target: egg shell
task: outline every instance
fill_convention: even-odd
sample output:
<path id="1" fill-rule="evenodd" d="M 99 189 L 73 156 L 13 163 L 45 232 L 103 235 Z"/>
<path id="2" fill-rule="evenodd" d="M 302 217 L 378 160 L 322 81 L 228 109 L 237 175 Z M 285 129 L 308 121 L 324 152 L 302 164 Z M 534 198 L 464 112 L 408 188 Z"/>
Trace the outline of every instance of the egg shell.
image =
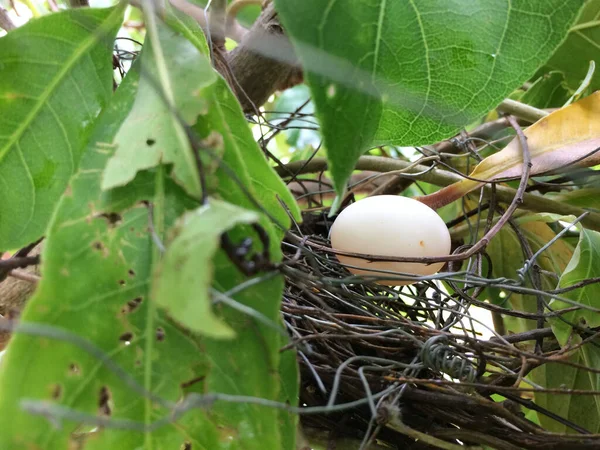
<path id="1" fill-rule="evenodd" d="M 381 256 L 408 257 L 432 257 L 449 255 L 451 247 L 451 240 L 449 232 L 443 220 L 433 209 L 418 201 L 407 197 L 388 195 L 367 197 L 350 205 L 341 212 L 333 223 L 330 234 L 332 248 L 335 250 Z M 341 263 L 359 267 L 360 269 L 345 267 L 352 273 L 367 276 L 382 276 L 386 274 L 361 269 L 385 270 L 422 276 L 435 274 L 444 266 L 443 262 L 430 264 L 383 261 L 374 261 L 339 255 L 335 255 Z M 378 280 L 377 283 L 387 285 L 402 285 L 411 284 L 416 281 Z"/>

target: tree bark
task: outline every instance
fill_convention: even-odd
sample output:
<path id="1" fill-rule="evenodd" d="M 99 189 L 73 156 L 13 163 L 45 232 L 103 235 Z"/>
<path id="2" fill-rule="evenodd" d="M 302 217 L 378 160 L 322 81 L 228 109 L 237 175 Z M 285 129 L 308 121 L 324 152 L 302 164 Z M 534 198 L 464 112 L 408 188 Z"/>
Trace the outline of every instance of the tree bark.
<path id="1" fill-rule="evenodd" d="M 236 94 L 245 112 L 257 112 L 257 108 L 264 104 L 273 93 L 301 83 L 303 79 L 301 70 L 295 56 L 293 48 L 280 23 L 273 4 L 269 3 L 265 8 L 250 30 L 245 34 L 237 47 L 230 52 L 219 56 L 223 59 L 222 64 L 216 64 L 217 70 L 223 74 Z M 284 59 L 280 55 L 287 55 Z"/>

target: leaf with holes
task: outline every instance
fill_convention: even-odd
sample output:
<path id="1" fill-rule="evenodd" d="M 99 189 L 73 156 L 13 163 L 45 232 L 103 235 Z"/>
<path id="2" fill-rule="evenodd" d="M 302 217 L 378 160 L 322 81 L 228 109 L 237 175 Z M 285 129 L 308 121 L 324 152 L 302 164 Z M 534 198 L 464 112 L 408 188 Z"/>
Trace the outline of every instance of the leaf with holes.
<path id="1" fill-rule="evenodd" d="M 101 448 L 128 449 L 143 445 L 144 434 L 127 432 L 70 435 L 77 427 L 56 428 L 44 418 L 27 413 L 19 404 L 25 398 L 51 401 L 77 411 L 103 417 L 130 418 L 142 426 L 152 418 L 146 414 L 156 407 L 128 385 L 95 355 L 76 345 L 83 340 L 100 349 L 142 386 L 163 398 L 176 401 L 182 393 L 182 384 L 206 375 L 208 368 L 206 358 L 182 330 L 157 311 L 149 300 L 152 242 L 148 229 L 148 209 L 139 206 L 139 200 L 151 200 L 144 189 L 116 192 L 110 197 L 101 197 L 100 173 L 112 151 L 105 143 L 111 141 L 132 105 L 136 90 L 137 72 L 132 70 L 96 124 L 79 170 L 71 182 L 69 195 L 63 198 L 48 233 L 43 256 L 43 279 L 36 294 L 29 302 L 22 316 L 23 323 L 48 325 L 69 333 L 68 340 L 58 340 L 48 335 L 16 334 L 3 360 L 0 375 L 0 413 L 9 432 L 0 433 L 0 448 L 67 448 L 78 440 L 87 441 L 85 448 L 93 448 L 98 441 Z M 183 212 L 185 195 L 176 184 L 166 184 L 167 214 L 171 221 Z M 207 448 L 217 448 L 216 432 L 203 418 L 189 416 L 180 424 L 192 427 L 204 423 Z M 164 442 L 165 448 L 179 448 L 186 439 L 186 434 L 168 429 L 157 434 L 156 440 Z M 105 206 L 117 204 L 129 207 L 118 214 L 103 214 Z"/>
<path id="2" fill-rule="evenodd" d="M 220 235 L 238 224 L 258 222 L 259 217 L 257 213 L 217 200 L 211 200 L 208 204 L 186 213 L 175 225 L 171 231 L 172 237 L 166 253 L 155 274 L 153 296 L 157 304 L 165 308 L 173 319 L 192 331 L 216 338 L 232 338 L 236 333 L 212 313 L 212 298 L 210 291 L 214 271 L 212 260 L 220 245 Z"/>
<path id="3" fill-rule="evenodd" d="M 254 450 L 288 448 L 295 432 L 289 428 L 294 421 L 275 409 L 244 403 L 217 402 L 208 410 L 196 409 L 172 422 L 172 404 L 190 393 L 218 392 L 276 400 L 286 398 L 295 405 L 293 359 L 287 358 L 280 374 L 280 349 L 285 331 L 280 324 L 280 305 L 284 280 L 276 272 L 250 279 L 240 273 L 222 250 L 214 256 L 214 289 L 230 295 L 237 308 L 222 304 L 213 314 L 237 334 L 229 341 L 195 335 L 170 319 L 150 297 L 155 247 L 148 211 L 141 201 L 155 204 L 155 219 L 169 229 L 184 212 L 199 207 L 176 182 L 161 176 L 165 168 L 142 170 L 129 184 L 107 191 L 101 191 L 101 173 L 115 149 L 110 144 L 135 101 L 139 72 L 133 68 L 98 122 L 80 168 L 57 211 L 49 231 L 43 258 L 43 281 L 22 315 L 22 323 L 30 325 L 43 336 L 15 335 L 0 369 L 0 412 L 10 433 L 0 433 L 0 448 L 66 448 L 70 446 L 91 450 L 145 448 L 165 448 Z M 253 140 L 239 106 L 226 86 L 216 83 L 208 98 L 222 108 L 202 117 L 201 131 L 224 133 L 224 156 L 216 171 L 218 193 L 236 205 L 262 212 L 263 203 L 277 208 L 271 213 L 280 221 L 290 220 L 274 194 L 285 198 L 285 187 L 269 167 Z M 66 417 L 61 428 L 55 428 L 46 419 L 23 411 L 20 400 L 25 396 L 31 400 L 47 401 L 43 407 L 75 415 L 76 424 Z M 275 262 L 281 261 L 281 230 L 272 226 L 263 213 L 259 222 L 269 231 L 271 255 Z M 263 251 L 259 239 L 249 226 L 237 226 L 228 233 L 234 243 L 250 236 L 253 240 L 250 252 Z M 130 380 L 90 352 L 89 344 L 131 376 Z M 89 434 L 96 418 L 109 419 L 123 428 L 103 427 Z M 47 334 L 38 324 L 51 325 L 51 331 L 68 331 L 67 342 Z M 253 200 L 255 186 L 266 186 L 272 199 Z M 140 386 L 159 398 L 150 399 L 141 394 Z M 149 429 L 160 418 L 168 418 L 162 426 Z M 157 203 L 164 204 L 164 214 L 159 217 Z M 255 161 L 245 166 L 245 158 L 258 157 Z M 85 419 L 93 421 L 91 425 L 78 425 Z M 290 420 L 282 430 L 279 421 Z M 88 342 L 87 351 L 79 345 Z"/>
<path id="4" fill-rule="evenodd" d="M 428 144 L 445 139 L 487 112 L 533 75 L 537 68 L 548 59 L 563 39 L 576 17 L 584 0 L 562 1 L 515 0 L 508 2 L 433 0 L 390 1 L 382 0 L 354 0 L 324 3 L 319 0 L 276 0 L 275 4 L 286 30 L 291 37 L 307 75 L 323 131 L 331 170 L 338 195 L 342 192 L 358 157 L 371 146 L 383 143 L 406 146 Z"/>
<path id="5" fill-rule="evenodd" d="M 104 171 L 102 185 L 104 190 L 124 185 L 133 180 L 138 171 L 154 167 L 160 164 L 174 164 L 173 176 L 186 190 L 190 195 L 198 198 L 200 194 L 200 182 L 198 178 L 195 159 L 187 135 L 174 113 L 176 111 L 184 122 L 189 125 L 195 123 L 197 116 L 207 107 L 201 90 L 217 81 L 217 76 L 210 64 L 197 47 L 177 33 L 161 21 L 157 21 L 158 35 L 156 39 L 149 38 L 145 44 L 141 61 L 141 76 L 140 84 L 133 108 L 114 140 L 117 149 Z M 176 66 L 180 69 L 176 71 L 168 69 Z"/>
<path id="6" fill-rule="evenodd" d="M 526 137 L 532 165 L 530 175 L 543 174 L 574 165 L 581 166 L 592 166 L 600 163 L 600 122 L 598 118 L 600 111 L 600 91 L 595 93 L 549 115 L 529 127 L 524 133 Z M 418 198 L 424 203 L 434 208 L 438 208 L 462 197 L 485 183 L 477 180 L 495 180 L 520 177 L 523 169 L 523 157 L 519 138 L 515 137 L 505 148 L 481 161 L 470 174 L 470 178 L 465 178 L 432 194 Z"/>
<path id="7" fill-rule="evenodd" d="M 121 23 L 125 4 L 114 8 L 70 10 L 40 18 L 12 31 L 0 39 L 0 199 L 0 250 L 20 247 L 37 239 L 43 234 L 56 204 L 63 193 L 69 179 L 79 164 L 88 130 L 112 93 L 112 71 L 111 56 L 114 38 Z"/>

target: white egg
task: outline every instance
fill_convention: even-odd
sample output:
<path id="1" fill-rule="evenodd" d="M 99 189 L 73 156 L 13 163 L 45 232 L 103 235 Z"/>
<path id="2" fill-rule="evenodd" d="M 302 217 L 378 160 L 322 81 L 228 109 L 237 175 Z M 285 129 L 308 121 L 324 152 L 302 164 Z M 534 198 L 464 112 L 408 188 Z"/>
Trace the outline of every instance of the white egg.
<path id="1" fill-rule="evenodd" d="M 443 220 L 433 209 L 418 201 L 407 197 L 388 195 L 380 195 L 366 198 L 350 205 L 339 214 L 331 228 L 331 245 L 334 250 L 381 256 L 408 257 L 432 257 L 449 255 L 451 248 L 450 234 Z M 355 266 L 359 268 L 346 267 L 351 273 L 369 276 L 384 276 L 385 274 L 364 269 L 384 270 L 412 274 L 421 276 L 435 274 L 444 266 L 443 262 L 430 264 L 383 261 L 369 261 L 358 258 L 336 255 L 340 263 Z M 403 285 L 415 283 L 413 281 L 379 280 L 378 284 L 393 285 Z"/>

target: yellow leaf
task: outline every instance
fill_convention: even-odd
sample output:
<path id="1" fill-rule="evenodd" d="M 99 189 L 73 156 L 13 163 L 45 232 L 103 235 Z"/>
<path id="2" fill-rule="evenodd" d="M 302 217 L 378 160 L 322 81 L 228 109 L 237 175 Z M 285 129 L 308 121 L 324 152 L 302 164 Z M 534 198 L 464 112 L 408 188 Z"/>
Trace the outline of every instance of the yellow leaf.
<path id="1" fill-rule="evenodd" d="M 600 148 L 600 90 L 571 105 L 556 111 L 532 125 L 525 132 L 532 164 L 530 175 L 538 175 L 573 165 L 589 167 L 600 163 L 600 152 L 596 151 Z M 522 150 L 519 139 L 515 138 L 503 150 L 486 158 L 471 172 L 470 177 L 479 180 L 491 181 L 501 179 L 521 177 L 523 166 Z M 464 179 L 432 194 L 419 198 L 419 200 L 436 209 L 458 199 L 485 183 L 481 181 Z"/>

